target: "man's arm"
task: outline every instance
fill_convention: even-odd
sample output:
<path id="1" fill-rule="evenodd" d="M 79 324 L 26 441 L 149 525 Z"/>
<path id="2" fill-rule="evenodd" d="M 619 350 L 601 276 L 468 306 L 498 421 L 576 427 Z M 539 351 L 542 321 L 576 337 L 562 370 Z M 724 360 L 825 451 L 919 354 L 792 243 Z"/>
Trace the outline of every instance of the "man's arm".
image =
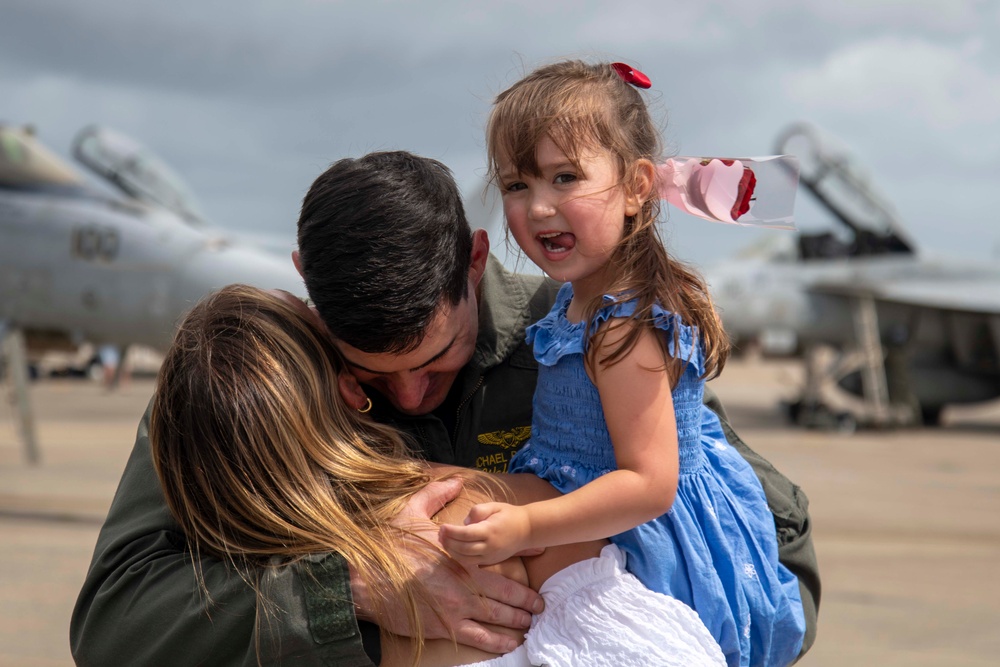
<path id="1" fill-rule="evenodd" d="M 769 462 L 745 444 L 729 424 L 724 408 L 716 395 L 706 387 L 704 401 L 706 406 L 718 415 L 727 440 L 752 467 L 760 481 L 767 498 L 769 508 L 774 516 L 779 546 L 779 561 L 798 577 L 806 626 L 800 657 L 806 653 L 815 641 L 821 589 L 817 560 L 811 536 L 811 522 L 808 511 L 808 499 L 801 489 L 790 481 Z"/>
<path id="2" fill-rule="evenodd" d="M 218 560 L 203 557 L 200 564 L 210 603 L 201 589 L 184 538 L 169 512 L 151 458 L 147 411 L 140 424 L 135 446 L 98 539 L 93 559 L 73 613 L 70 630 L 71 646 L 75 661 L 80 666 L 131 665 L 210 665 L 255 666 L 259 664 L 309 664 L 372 665 L 363 650 L 351 599 L 347 567 L 339 556 L 333 555 L 310 562 L 310 576 L 300 577 L 291 566 L 269 570 L 263 585 L 272 613 L 261 613 L 260 636 L 256 632 L 256 593 L 232 570 Z M 323 605 L 307 604 L 304 582 L 324 588 Z"/>

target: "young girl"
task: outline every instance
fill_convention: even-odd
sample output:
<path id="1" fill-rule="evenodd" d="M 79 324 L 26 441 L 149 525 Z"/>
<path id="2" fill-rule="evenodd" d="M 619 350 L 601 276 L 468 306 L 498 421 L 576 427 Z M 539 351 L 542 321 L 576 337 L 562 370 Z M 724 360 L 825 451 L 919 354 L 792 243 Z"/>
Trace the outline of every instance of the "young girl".
<path id="1" fill-rule="evenodd" d="M 503 482 L 482 472 L 430 465 L 412 457 L 400 432 L 371 420 L 363 408 L 364 396 L 327 335 L 300 299 L 233 284 L 203 299 L 188 313 L 164 359 L 153 401 L 149 432 L 154 462 L 169 508 L 186 536 L 197 569 L 202 554 L 222 559 L 258 591 L 259 623 L 281 610 L 267 604 L 267 572 L 313 554 L 340 553 L 364 582 L 384 594 L 377 601 L 383 613 L 401 605 L 407 612 L 416 640 L 382 632 L 382 665 L 460 665 L 487 659 L 487 667 L 525 667 L 531 664 L 632 666 L 719 667 L 725 664 L 720 648 L 696 614 L 680 601 L 647 589 L 621 566 L 624 557 L 616 547 L 598 541 L 551 549 L 538 558 L 506 560 L 495 571 L 544 591 L 549 602 L 527 635 L 497 627 L 523 645 L 499 658 L 443 639 L 420 641 L 420 604 L 435 608 L 434 598 L 415 580 L 396 548 L 400 541 L 414 538 L 393 522 L 408 500 L 434 480 L 461 474 L 467 480 L 461 497 L 434 517 L 440 521 L 460 521 L 475 503 L 501 497 L 523 502 L 555 497 L 552 487 L 533 475 L 510 475 Z M 331 604 L 338 604 L 337 591 L 330 591 Z"/>
<path id="2" fill-rule="evenodd" d="M 655 229 L 661 194 L 654 162 L 659 156 L 658 134 L 637 87 L 650 87 L 645 76 L 620 63 L 593 65 L 571 60 L 537 69 L 498 96 L 486 130 L 491 176 L 501 190 L 508 229 L 528 257 L 553 278 L 566 282 L 549 314 L 527 331 L 540 367 L 530 442 L 511 460 L 510 471 L 533 471 L 567 495 L 521 507 L 491 502 L 474 507 L 463 526 L 442 526 L 442 542 L 452 554 L 481 563 L 495 562 L 523 550 L 609 536 L 627 555 L 627 566 L 646 586 L 691 604 L 722 647 L 729 665 L 788 665 L 799 655 L 805 625 L 797 579 L 778 560 L 774 520 L 753 469 L 725 442 L 717 421 L 702 427 L 703 382 L 719 374 L 726 360 L 729 344 L 702 279 L 667 254 Z M 737 196 L 732 215 L 740 214 L 749 202 Z"/>

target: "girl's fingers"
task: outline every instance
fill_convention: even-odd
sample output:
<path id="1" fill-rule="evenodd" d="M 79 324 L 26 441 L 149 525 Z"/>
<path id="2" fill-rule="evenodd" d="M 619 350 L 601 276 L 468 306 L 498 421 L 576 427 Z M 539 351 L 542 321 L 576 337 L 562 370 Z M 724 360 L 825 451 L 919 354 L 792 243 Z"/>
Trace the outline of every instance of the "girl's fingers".
<path id="1" fill-rule="evenodd" d="M 474 525 L 466 526 L 442 525 L 440 529 L 439 534 L 441 539 L 450 539 L 463 542 L 474 542 L 485 541 L 489 535 L 489 531 L 480 526 Z"/>
<path id="2" fill-rule="evenodd" d="M 488 546 L 483 542 L 466 542 L 443 539 L 442 544 L 443 548 L 451 554 L 455 556 L 459 556 L 466 558 L 481 556 Z"/>

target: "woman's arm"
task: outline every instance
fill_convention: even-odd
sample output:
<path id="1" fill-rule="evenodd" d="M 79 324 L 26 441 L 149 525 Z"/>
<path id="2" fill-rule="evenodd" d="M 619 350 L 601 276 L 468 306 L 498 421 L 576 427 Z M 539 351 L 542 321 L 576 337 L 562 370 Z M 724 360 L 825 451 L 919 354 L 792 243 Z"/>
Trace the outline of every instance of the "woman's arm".
<path id="1" fill-rule="evenodd" d="M 661 515 L 671 507 L 676 491 L 678 471 L 677 436 L 669 378 L 663 367 L 663 354 L 656 332 L 646 329 L 639 334 L 638 342 L 623 360 L 610 366 L 598 366 L 593 379 L 600 395 L 609 432 L 615 451 L 617 469 L 564 496 L 519 507 L 503 503 L 488 503 L 474 507 L 464 526 L 442 526 L 442 542 L 451 553 L 478 563 L 496 562 L 525 549 L 604 538 L 625 531 Z M 605 335 L 598 353 L 599 359 L 618 346 L 625 335 L 640 323 L 629 321 Z"/>

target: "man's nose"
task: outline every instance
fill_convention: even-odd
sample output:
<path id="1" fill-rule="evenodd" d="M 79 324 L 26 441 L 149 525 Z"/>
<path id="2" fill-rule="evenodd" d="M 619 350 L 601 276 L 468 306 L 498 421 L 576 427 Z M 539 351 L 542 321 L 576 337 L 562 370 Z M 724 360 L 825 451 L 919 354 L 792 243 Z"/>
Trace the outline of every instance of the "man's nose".
<path id="1" fill-rule="evenodd" d="M 428 385 L 428 375 L 424 373 L 404 373 L 392 379 L 391 389 L 399 407 L 405 410 L 414 410 L 420 406 L 426 393 Z"/>

